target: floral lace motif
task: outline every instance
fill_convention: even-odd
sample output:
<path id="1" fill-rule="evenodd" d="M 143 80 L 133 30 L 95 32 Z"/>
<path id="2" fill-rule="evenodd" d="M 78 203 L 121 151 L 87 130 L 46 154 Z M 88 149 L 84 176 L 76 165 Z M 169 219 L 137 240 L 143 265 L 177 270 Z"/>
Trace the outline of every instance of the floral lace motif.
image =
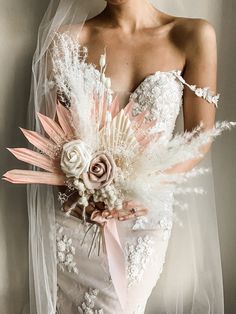
<path id="1" fill-rule="evenodd" d="M 67 237 L 67 235 L 63 234 L 63 232 L 64 228 L 59 226 L 58 225 L 57 232 L 56 240 L 57 254 L 57 264 L 60 270 L 63 271 L 66 269 L 70 272 L 75 272 L 73 273 L 78 274 L 78 269 L 75 262 L 74 261 L 75 249 L 72 244 L 72 239 Z"/>
<path id="2" fill-rule="evenodd" d="M 195 95 L 202 98 L 206 100 L 210 103 L 212 103 L 216 106 L 214 107 L 218 107 L 218 103 L 220 96 L 220 94 L 214 95 L 214 94 L 210 89 L 209 87 L 202 88 L 195 86 L 197 85 L 192 85 L 188 84 L 180 74 L 179 72 L 175 72 L 176 77 L 180 80 L 180 82 L 187 86 L 191 90 L 195 93 Z"/>
<path id="3" fill-rule="evenodd" d="M 137 218 L 136 219 L 132 228 L 132 230 L 136 230 L 145 229 L 145 224 L 149 223 L 148 222 L 148 218 L 146 216 L 142 216 Z"/>
<path id="4" fill-rule="evenodd" d="M 197 96 L 202 98 L 213 104 L 217 107 L 220 94 L 214 95 L 212 91 L 208 87 L 200 88 L 195 85 L 191 85 L 186 82 L 182 76 L 180 69 L 166 72 L 158 71 L 146 77 L 143 81 L 130 96 L 130 100 L 134 101 L 135 105 L 134 105 L 132 114 L 135 116 L 146 110 L 149 112 L 145 118 L 149 120 L 157 120 L 156 129 L 158 131 L 164 131 L 168 134 L 172 134 L 179 111 L 183 101 L 183 91 L 184 85 L 190 88 Z"/>
<path id="5" fill-rule="evenodd" d="M 140 237 L 138 237 L 136 245 L 132 244 L 127 244 L 128 260 L 127 274 L 128 276 L 128 285 L 129 287 L 136 283 L 141 281 L 143 275 L 147 265 L 151 259 L 151 256 L 153 252 L 154 251 L 152 246 L 154 242 L 151 237 L 150 238 L 147 234 L 144 238 Z"/>
<path id="6" fill-rule="evenodd" d="M 183 87 L 179 82 L 174 75 L 173 76 L 174 71 L 166 72 L 159 72 L 159 71 L 147 77 L 137 88 L 134 93 L 131 94 L 130 99 L 135 102 L 132 113 L 134 116 L 148 109 L 148 113 L 145 119 L 152 120 L 158 119 L 156 125 L 157 131 L 163 131 L 167 132 L 171 134 L 174 128 L 176 119 L 178 115 L 181 105 L 182 105 Z"/>
<path id="7" fill-rule="evenodd" d="M 159 225 L 163 232 L 162 237 L 163 241 L 165 241 L 169 239 L 170 234 L 172 227 L 173 222 L 172 221 L 171 217 L 167 216 L 163 216 L 159 221 Z"/>
<path id="8" fill-rule="evenodd" d="M 86 292 L 84 296 L 84 300 L 81 306 L 78 307 L 79 313 L 82 314 L 104 314 L 104 311 L 101 309 L 97 310 L 96 308 L 95 310 L 95 303 L 97 296 L 99 292 L 99 290 L 98 289 L 94 289 L 90 288 L 88 292 Z"/>

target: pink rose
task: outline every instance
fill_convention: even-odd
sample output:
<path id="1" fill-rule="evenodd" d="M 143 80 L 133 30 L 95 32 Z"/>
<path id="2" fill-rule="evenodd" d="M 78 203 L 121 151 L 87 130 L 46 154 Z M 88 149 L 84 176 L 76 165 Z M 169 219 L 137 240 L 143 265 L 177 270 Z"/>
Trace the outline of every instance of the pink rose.
<path id="1" fill-rule="evenodd" d="M 115 174 L 115 170 L 116 166 L 112 156 L 111 156 L 105 152 L 98 152 L 92 159 L 90 163 L 88 171 L 82 174 L 84 183 L 87 188 L 90 189 L 99 189 L 111 183 L 113 179 Z"/>

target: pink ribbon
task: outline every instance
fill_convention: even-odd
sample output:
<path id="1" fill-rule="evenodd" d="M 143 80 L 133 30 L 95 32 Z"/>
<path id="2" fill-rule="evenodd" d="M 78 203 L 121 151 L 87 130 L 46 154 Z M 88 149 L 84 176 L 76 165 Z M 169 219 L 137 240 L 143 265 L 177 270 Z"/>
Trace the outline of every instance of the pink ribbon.
<path id="1" fill-rule="evenodd" d="M 94 211 L 91 216 L 91 220 L 103 226 L 103 231 L 105 242 L 108 262 L 110 273 L 119 301 L 124 312 L 125 312 L 127 300 L 127 287 L 126 276 L 125 257 L 123 249 L 121 245 L 118 233 L 115 219 L 106 219 L 101 216 L 101 211 Z"/>

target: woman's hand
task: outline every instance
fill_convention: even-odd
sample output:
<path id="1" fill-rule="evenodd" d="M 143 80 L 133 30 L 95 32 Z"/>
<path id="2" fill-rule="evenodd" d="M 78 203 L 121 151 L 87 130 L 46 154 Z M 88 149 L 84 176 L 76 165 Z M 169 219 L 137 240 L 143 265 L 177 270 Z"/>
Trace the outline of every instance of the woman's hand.
<path id="1" fill-rule="evenodd" d="M 103 217 L 107 219 L 111 219 L 114 218 L 120 221 L 123 221 L 132 219 L 146 215 L 148 213 L 148 209 L 142 207 L 139 203 L 132 201 L 128 201 L 123 203 L 123 208 L 120 210 L 115 209 L 111 210 L 104 210 L 102 214 Z"/>
<path id="2" fill-rule="evenodd" d="M 91 222 L 90 217 L 93 211 L 98 210 L 102 212 L 102 217 L 108 219 L 116 219 L 122 221 L 133 219 L 147 214 L 148 210 L 135 201 L 127 201 L 123 203 L 123 208 L 120 210 L 114 209 L 110 210 L 106 207 L 104 203 L 100 202 L 95 203 L 91 202 L 86 208 L 86 221 Z M 77 204 L 78 193 L 73 193 L 69 199 L 64 203 L 63 208 L 64 211 L 67 212 L 71 211 L 71 215 L 72 215 L 82 220 L 83 218 L 83 207 Z"/>

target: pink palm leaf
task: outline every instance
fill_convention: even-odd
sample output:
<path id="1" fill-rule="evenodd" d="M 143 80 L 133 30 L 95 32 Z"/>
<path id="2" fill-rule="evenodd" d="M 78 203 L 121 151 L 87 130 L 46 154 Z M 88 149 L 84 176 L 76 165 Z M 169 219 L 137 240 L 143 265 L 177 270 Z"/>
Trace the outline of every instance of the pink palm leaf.
<path id="1" fill-rule="evenodd" d="M 38 113 L 38 116 L 45 132 L 48 134 L 49 138 L 43 136 L 33 131 L 26 130 L 21 128 L 21 130 L 29 142 L 43 153 L 36 152 L 26 148 L 20 148 L 8 149 L 18 160 L 22 161 L 45 170 L 46 171 L 17 170 L 17 169 L 9 171 L 3 175 L 3 179 L 12 183 L 22 184 L 29 183 L 34 183 L 56 185 L 64 185 L 66 178 L 60 167 L 60 158 L 59 153 L 63 145 L 67 142 L 74 139 L 75 135 L 70 112 L 60 104 L 58 102 L 57 109 L 57 113 L 58 123 L 50 118 L 44 115 Z"/>
<path id="2" fill-rule="evenodd" d="M 38 117 L 44 130 L 48 137 L 46 137 L 36 132 L 21 128 L 21 130 L 28 141 L 37 148 L 40 152 L 33 151 L 26 148 L 9 148 L 8 150 L 19 160 L 42 169 L 45 171 L 20 170 L 11 170 L 3 175 L 3 179 L 12 183 L 22 184 L 29 183 L 34 183 L 56 185 L 65 185 L 66 177 L 60 167 L 60 158 L 61 150 L 64 144 L 77 138 L 76 134 L 79 134 L 79 124 L 76 129 L 73 125 L 73 110 L 69 110 L 58 102 L 56 109 L 57 117 L 58 122 L 42 114 L 38 113 Z M 140 151 L 143 151 L 148 144 L 160 135 L 156 133 L 150 133 L 150 130 L 155 126 L 156 121 L 148 121 L 145 119 L 147 112 L 145 111 L 134 117 L 132 114 L 133 102 L 128 103 L 124 109 L 120 109 L 118 99 L 116 96 L 111 104 L 108 108 L 106 100 L 101 104 L 95 99 L 94 105 L 91 114 L 91 118 L 96 121 L 98 128 L 98 132 L 102 131 L 106 126 L 106 119 L 107 111 L 111 116 L 111 124 L 118 125 L 115 121 L 124 121 L 119 126 L 122 133 L 125 129 L 128 134 L 132 134 L 136 140 L 137 145 L 132 141 L 127 141 L 126 149 L 138 146 Z M 115 131 L 120 132 L 116 127 L 113 131 L 113 138 L 116 137 Z M 126 120 L 119 120 L 119 115 L 123 115 Z M 106 147 L 109 147 L 110 141 L 108 141 Z M 99 114 L 100 109 L 100 119 L 98 119 Z M 113 140 L 113 145 L 117 142 Z M 130 125 L 130 130 L 127 126 Z M 127 137 L 130 139 L 133 137 Z"/>
<path id="3" fill-rule="evenodd" d="M 134 106 L 134 102 L 130 101 L 125 107 L 126 108 L 121 109 L 119 103 L 118 96 L 116 96 L 108 109 L 104 100 L 102 108 L 101 120 L 99 124 L 99 131 L 105 126 L 106 122 L 106 112 L 110 113 L 113 120 L 119 114 L 122 109 L 126 115 L 131 123 L 131 126 L 135 134 L 135 136 L 140 146 L 140 150 L 142 150 L 155 139 L 158 139 L 161 134 L 160 132 L 154 134 L 150 134 L 150 130 L 156 125 L 156 120 L 149 121 L 145 119 L 148 112 L 148 109 L 142 112 L 135 116 L 133 116 L 132 111 Z M 98 118 L 99 114 L 99 102 L 95 96 L 95 101 L 94 112 L 93 116 Z"/>

